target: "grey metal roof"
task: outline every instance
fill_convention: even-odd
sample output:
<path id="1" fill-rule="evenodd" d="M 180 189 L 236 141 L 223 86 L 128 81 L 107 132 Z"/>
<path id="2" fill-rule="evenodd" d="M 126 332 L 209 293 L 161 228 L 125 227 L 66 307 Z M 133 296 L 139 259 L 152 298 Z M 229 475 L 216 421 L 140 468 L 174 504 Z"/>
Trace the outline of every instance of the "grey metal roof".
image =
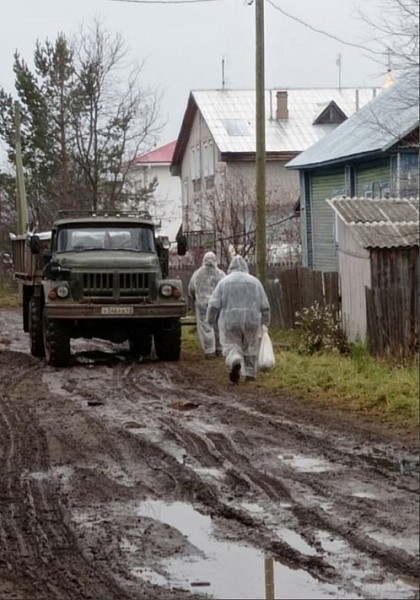
<path id="1" fill-rule="evenodd" d="M 333 131 L 287 164 L 287 167 L 296 168 L 311 167 L 338 161 L 343 159 L 377 151 L 385 151 L 410 132 L 419 124 L 419 97 L 418 78 L 413 76 L 407 76 L 398 81 L 391 87 L 381 93 Z"/>
<path id="2" fill-rule="evenodd" d="M 364 248 L 381 248 L 410 247 L 419 245 L 419 229 L 418 224 L 412 223 L 369 223 L 367 224 L 356 224 L 352 225 L 352 231 Z"/>
<path id="3" fill-rule="evenodd" d="M 335 198 L 326 200 L 336 213 L 350 228 L 362 246 L 366 248 L 371 247 L 387 248 L 398 247 L 410 247 L 419 245 L 419 199 L 394 199 Z"/>
<path id="4" fill-rule="evenodd" d="M 373 88 L 364 89 L 348 88 L 339 90 L 333 88 L 329 89 L 287 89 L 289 116 L 287 120 L 276 120 L 276 91 L 266 91 L 265 96 L 266 124 L 266 152 L 302 152 L 334 129 L 338 125 L 324 124 L 314 125 L 315 120 L 331 101 L 335 102 L 348 118 L 355 112 L 357 100 L 360 107 L 373 98 Z M 192 95 L 221 153 L 256 152 L 256 115 L 255 90 L 212 90 L 210 91 L 193 91 Z"/>

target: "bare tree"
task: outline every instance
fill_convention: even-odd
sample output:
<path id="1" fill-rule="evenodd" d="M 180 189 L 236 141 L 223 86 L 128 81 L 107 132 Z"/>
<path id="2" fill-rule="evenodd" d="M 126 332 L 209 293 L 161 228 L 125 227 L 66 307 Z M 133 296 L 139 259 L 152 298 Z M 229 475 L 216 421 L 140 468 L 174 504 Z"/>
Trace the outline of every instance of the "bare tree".
<path id="1" fill-rule="evenodd" d="M 361 13 L 362 18 L 371 28 L 373 32 L 372 38 L 376 55 L 381 54 L 389 60 L 394 71 L 411 71 L 418 75 L 419 63 L 419 5 L 418 0 L 379 0 L 381 19 L 374 21 L 364 12 Z"/>
<path id="2" fill-rule="evenodd" d="M 75 134 L 73 156 L 89 188 L 93 208 L 116 208 L 117 201 L 122 193 L 125 175 L 140 148 L 150 149 L 160 129 L 158 124 L 159 98 L 156 92 L 140 86 L 141 66 L 134 66 L 129 73 L 122 78 L 118 73 L 126 73 L 127 50 L 121 36 L 117 34 L 113 35 L 103 29 L 100 23 L 95 21 L 92 28 L 81 30 L 79 38 L 74 47 L 77 83 L 73 101 L 73 125 Z"/>
<path id="3" fill-rule="evenodd" d="M 225 185 L 220 188 L 216 187 L 205 195 L 203 215 L 206 229 L 214 231 L 218 251 L 222 264 L 228 264 L 233 255 L 238 254 L 248 259 L 251 264 L 255 261 L 256 241 L 256 216 L 255 185 L 250 185 L 249 181 L 240 176 L 229 178 Z M 297 187 L 290 182 L 267 188 L 267 247 L 270 252 L 279 254 L 280 247 L 286 244 L 291 248 L 300 248 L 300 231 L 299 220 L 294 212 L 294 207 L 298 194 Z"/>
<path id="4" fill-rule="evenodd" d="M 42 228 L 49 228 L 57 210 L 72 208 L 86 209 L 119 208 L 123 201 L 123 183 L 130 165 L 139 151 L 146 152 L 154 146 L 159 129 L 159 94 L 145 86 L 141 80 L 142 66 L 130 65 L 127 57 L 128 53 L 120 35 L 110 35 L 97 21 L 92 26 L 81 30 L 72 42 L 60 33 L 54 42 L 37 43 L 34 54 L 34 70 L 30 69 L 24 59 L 16 51 L 14 67 L 16 91 L 20 99 L 22 120 L 22 150 L 28 203 L 32 218 Z M 15 164 L 14 98 L 0 87 L 0 137 L 5 144 L 12 173 Z M 3 203 L 14 205 L 14 180 L 0 169 L 0 175 L 7 198 Z"/>

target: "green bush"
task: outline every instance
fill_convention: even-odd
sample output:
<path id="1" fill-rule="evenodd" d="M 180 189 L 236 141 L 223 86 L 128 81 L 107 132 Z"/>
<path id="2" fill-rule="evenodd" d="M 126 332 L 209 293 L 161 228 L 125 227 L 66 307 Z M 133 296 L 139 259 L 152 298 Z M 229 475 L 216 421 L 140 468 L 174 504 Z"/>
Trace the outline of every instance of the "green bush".
<path id="1" fill-rule="evenodd" d="M 316 301 L 311 307 L 305 308 L 301 311 L 296 313 L 296 325 L 302 330 L 302 342 L 299 348 L 299 353 L 312 355 L 316 352 L 327 351 L 337 351 L 341 354 L 349 354 L 349 346 L 341 322 L 339 315 L 333 307 L 328 305 L 322 306 Z"/>

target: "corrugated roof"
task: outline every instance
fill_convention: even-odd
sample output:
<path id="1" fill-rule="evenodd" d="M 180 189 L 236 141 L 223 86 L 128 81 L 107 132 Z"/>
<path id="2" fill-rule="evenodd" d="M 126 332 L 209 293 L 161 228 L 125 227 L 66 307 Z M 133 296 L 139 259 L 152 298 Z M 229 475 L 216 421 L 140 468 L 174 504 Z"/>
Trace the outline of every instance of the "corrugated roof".
<path id="1" fill-rule="evenodd" d="M 365 224 L 352 224 L 352 231 L 364 248 L 381 248 L 410 247 L 419 245 L 419 229 L 418 224 L 412 223 L 369 223 Z"/>
<path id="2" fill-rule="evenodd" d="M 136 157 L 131 166 L 141 165 L 145 164 L 166 163 L 171 163 L 176 144 L 176 140 L 169 143 L 145 154 L 140 156 Z"/>
<path id="3" fill-rule="evenodd" d="M 334 101 L 347 116 L 352 115 L 356 109 L 356 95 L 358 94 L 359 107 L 365 104 L 373 97 L 373 89 L 364 89 L 348 88 L 339 90 L 333 88 L 329 89 L 287 89 L 289 118 L 285 120 L 276 120 L 276 91 L 266 91 L 265 96 L 266 124 L 266 152 L 300 152 L 306 149 L 334 129 L 337 125 L 314 125 L 314 121 L 330 102 Z M 213 90 L 209 91 L 192 91 L 191 95 L 203 117 L 221 153 L 253 153 L 256 148 L 256 117 L 255 90 Z"/>
<path id="4" fill-rule="evenodd" d="M 418 77 L 407 76 L 398 81 L 390 88 L 382 92 L 351 117 L 322 139 L 288 163 L 287 167 L 296 168 L 311 167 L 338 161 L 342 159 L 379 151 L 385 151 L 416 128 L 419 123 L 419 100 Z"/>
<path id="5" fill-rule="evenodd" d="M 419 199 L 394 199 L 335 198 L 326 200 L 341 219 L 348 225 L 363 247 L 377 247 L 382 248 L 419 246 Z"/>

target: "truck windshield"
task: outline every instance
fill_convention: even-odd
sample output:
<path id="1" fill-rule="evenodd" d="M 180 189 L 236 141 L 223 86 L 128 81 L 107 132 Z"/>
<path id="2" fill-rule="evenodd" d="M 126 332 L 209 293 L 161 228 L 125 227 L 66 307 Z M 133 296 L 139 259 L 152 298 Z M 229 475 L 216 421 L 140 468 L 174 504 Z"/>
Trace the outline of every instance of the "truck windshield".
<path id="1" fill-rule="evenodd" d="M 89 250 L 131 250 L 139 252 L 155 252 L 155 247 L 153 230 L 149 227 L 115 226 L 107 226 L 101 227 L 63 227 L 58 231 L 56 241 L 56 252 L 67 252 Z"/>

